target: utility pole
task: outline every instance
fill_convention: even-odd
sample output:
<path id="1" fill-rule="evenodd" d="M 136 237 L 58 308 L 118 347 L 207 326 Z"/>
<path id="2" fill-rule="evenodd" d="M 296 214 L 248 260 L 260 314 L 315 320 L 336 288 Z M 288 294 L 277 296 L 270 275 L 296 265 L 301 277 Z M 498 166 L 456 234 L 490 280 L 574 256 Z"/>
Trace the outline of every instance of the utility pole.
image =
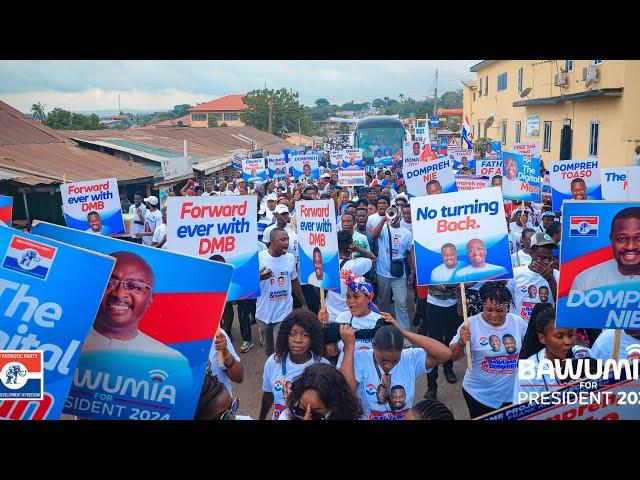
<path id="1" fill-rule="evenodd" d="M 120 97 L 120 94 L 118 94 L 118 113 L 119 115 L 122 110 L 121 109 Z"/>
<path id="2" fill-rule="evenodd" d="M 269 103 L 269 110 L 268 129 L 269 133 L 272 134 L 272 101 L 270 98 Z"/>
<path id="3" fill-rule="evenodd" d="M 435 77 L 435 81 L 434 106 L 433 116 L 437 116 L 438 95 L 438 69 L 436 69 Z"/>
<path id="4" fill-rule="evenodd" d="M 301 120 L 300 117 L 298 121 L 299 131 L 299 144 L 302 144 L 301 139 Z"/>

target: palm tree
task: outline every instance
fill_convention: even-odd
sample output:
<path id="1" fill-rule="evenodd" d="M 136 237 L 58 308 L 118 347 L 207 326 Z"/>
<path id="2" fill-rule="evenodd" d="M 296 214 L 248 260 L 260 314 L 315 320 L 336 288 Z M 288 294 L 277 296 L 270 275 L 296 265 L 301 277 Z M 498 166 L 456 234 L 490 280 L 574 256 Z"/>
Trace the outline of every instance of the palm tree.
<path id="1" fill-rule="evenodd" d="M 41 122 L 45 119 L 46 115 L 44 110 L 45 106 L 39 102 L 32 105 L 31 110 L 30 110 L 34 119 Z"/>

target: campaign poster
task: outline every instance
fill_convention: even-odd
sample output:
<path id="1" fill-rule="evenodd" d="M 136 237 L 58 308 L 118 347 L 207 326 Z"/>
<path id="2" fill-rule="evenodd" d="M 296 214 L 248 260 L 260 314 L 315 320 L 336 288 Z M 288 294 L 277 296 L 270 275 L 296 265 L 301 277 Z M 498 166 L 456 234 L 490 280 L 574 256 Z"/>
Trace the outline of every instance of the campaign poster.
<path id="1" fill-rule="evenodd" d="M 296 203 L 296 207 L 298 218 L 298 239 L 300 262 L 300 270 L 301 282 L 310 284 L 325 289 L 340 288 L 336 217 L 334 201 L 330 199 L 309 201 L 301 200 Z"/>
<path id="2" fill-rule="evenodd" d="M 541 192 L 542 196 L 546 196 L 550 197 L 552 194 L 551 187 L 550 176 L 548 172 L 545 172 L 542 185 L 541 188 Z"/>
<path id="3" fill-rule="evenodd" d="M 493 160 L 489 159 L 483 159 L 481 160 L 476 160 L 476 174 L 480 176 L 486 176 L 491 178 L 496 175 L 502 175 L 503 167 L 503 159 L 497 159 Z"/>
<path id="4" fill-rule="evenodd" d="M 629 200 L 636 201 L 640 201 L 640 166 L 634 166 L 630 167 L 606 168 L 601 169 L 601 176 L 602 198 L 605 200 L 614 200 L 625 201 Z"/>
<path id="5" fill-rule="evenodd" d="M 521 201 L 539 202 L 541 193 L 540 190 L 540 158 L 525 159 L 523 155 L 511 152 L 504 152 L 503 161 L 503 170 L 504 172 L 502 180 L 504 198 Z"/>
<path id="6" fill-rule="evenodd" d="M 445 156 L 437 159 L 419 163 L 416 167 L 405 168 L 403 171 L 403 177 L 407 187 L 407 191 L 410 197 L 453 192 L 457 191 L 454 172 L 452 168 L 452 160 Z"/>
<path id="7" fill-rule="evenodd" d="M 475 176 L 463 176 L 459 175 L 455 177 L 457 191 L 466 191 L 487 188 L 491 187 L 491 179 L 487 177 Z"/>
<path id="8" fill-rule="evenodd" d="M 0 195 L 0 222 L 4 222 L 6 225 L 11 226 L 12 222 L 12 217 L 13 197 Z"/>
<path id="9" fill-rule="evenodd" d="M 575 327 L 605 329 L 640 329 L 640 202 L 584 201 L 564 201 L 562 213 L 562 237 L 560 258 L 557 327 Z"/>
<path id="10" fill-rule="evenodd" d="M 288 166 L 284 155 L 269 155 L 267 158 L 268 170 L 268 174 L 269 178 L 276 179 L 285 179 L 288 175 Z"/>
<path id="11" fill-rule="evenodd" d="M 601 179 L 600 174 L 598 160 L 594 158 L 589 159 L 571 160 L 564 160 L 551 163 L 550 176 L 552 191 L 552 209 L 557 212 L 561 210 L 562 204 L 564 200 L 598 200 L 602 199 Z"/>
<path id="12" fill-rule="evenodd" d="M 502 143 L 499 141 L 486 142 L 485 147 L 484 158 L 494 160 L 502 158 Z"/>
<path id="13" fill-rule="evenodd" d="M 342 165 L 342 161 L 344 154 L 344 152 L 340 151 L 334 151 L 330 153 L 330 162 L 331 168 L 332 170 L 336 170 Z"/>
<path id="14" fill-rule="evenodd" d="M 538 158 L 540 157 L 540 148 L 538 142 L 522 142 L 518 143 L 514 143 L 512 149 L 516 153 L 521 154 L 525 159 Z"/>
<path id="15" fill-rule="evenodd" d="M 363 168 L 363 156 L 362 149 L 359 148 L 355 149 L 346 149 L 341 159 L 340 168 L 345 169 L 354 170 L 358 170 Z"/>
<path id="16" fill-rule="evenodd" d="M 373 147 L 373 154 L 374 164 L 377 168 L 379 166 L 388 167 L 392 166 L 393 160 L 393 152 L 391 147 Z"/>
<path id="17" fill-rule="evenodd" d="M 5 227 L 0 227 L 0 251 L 2 255 L 0 270 L 0 350 L 43 350 L 43 395 L 42 400 L 9 398 L 0 399 L 0 418 L 20 420 L 59 419 L 69 391 L 82 346 L 89 332 L 115 264 L 114 258 L 48 239 L 24 233 Z M 6 378 L 0 379 L 0 393 L 19 394 L 21 389 L 28 385 L 21 385 L 22 381 L 30 378 L 30 368 L 20 368 L 14 384 Z M 76 232 L 76 234 L 94 238 L 94 236 Z"/>
<path id="18" fill-rule="evenodd" d="M 167 249 L 173 251 L 205 259 L 217 256 L 219 260 L 235 266 L 228 294 L 228 301 L 255 298 L 260 294 L 257 241 L 257 207 L 254 196 L 194 196 L 189 197 L 171 197 L 168 202 L 167 215 Z"/>
<path id="19" fill-rule="evenodd" d="M 416 197 L 411 200 L 411 210 L 418 281 L 418 285 L 429 285 L 476 281 L 500 280 L 513 278 L 502 193 L 499 187 L 478 190 L 448 193 L 437 195 Z"/>
<path id="20" fill-rule="evenodd" d="M 61 184 L 60 189 L 63 206 L 63 212 L 67 226 L 74 229 L 100 235 L 111 235 L 125 232 L 117 181 L 114 177 L 97 180 Z"/>
<path id="21" fill-rule="evenodd" d="M 407 159 L 412 158 L 419 158 L 423 148 L 423 144 L 419 141 L 407 141 L 403 142 L 403 158 L 405 165 Z"/>
<path id="22" fill-rule="evenodd" d="M 589 420 L 640 420 L 640 409 L 635 402 L 619 400 L 632 399 L 634 394 L 640 391 L 640 382 L 629 379 L 615 379 L 610 377 L 606 379 L 591 380 L 571 383 L 564 387 L 544 393 L 552 393 L 560 399 L 565 399 L 562 403 L 541 402 L 535 400 L 511 405 L 482 416 L 477 420 L 559 420 L 566 421 Z"/>
<path id="23" fill-rule="evenodd" d="M 266 181 L 265 158 L 248 158 L 242 160 L 242 168 L 243 180 L 246 182 L 252 182 L 256 185 L 260 184 Z"/>
<path id="24" fill-rule="evenodd" d="M 91 418 L 139 420 L 192 419 L 200 394 L 210 349 L 224 308 L 234 266 L 111 238 L 92 235 L 42 221 L 32 229 L 35 234 L 115 257 L 116 261 L 92 327 L 83 345 L 70 392 L 63 413 Z M 81 279 L 86 283 L 91 275 L 84 275 Z"/>
<path id="25" fill-rule="evenodd" d="M 464 167 L 468 167 L 472 173 L 475 173 L 476 165 L 477 161 L 474 158 L 472 149 L 449 149 L 449 156 L 453 161 L 453 168 L 457 170 L 461 169 Z"/>
<path id="26" fill-rule="evenodd" d="M 528 137 L 539 137 L 540 129 L 540 116 L 538 115 L 525 116 L 525 131 L 524 135 Z"/>
<path id="27" fill-rule="evenodd" d="M 310 178 L 315 180 L 319 179 L 319 163 L 316 155 L 297 155 L 293 157 L 293 175 L 295 181 L 299 181 L 305 178 Z"/>
<path id="28" fill-rule="evenodd" d="M 366 186 L 366 178 L 365 169 L 363 168 L 358 170 L 347 170 L 349 169 L 342 170 L 338 170 L 337 186 L 342 187 L 350 187 L 355 186 L 359 187 Z"/>

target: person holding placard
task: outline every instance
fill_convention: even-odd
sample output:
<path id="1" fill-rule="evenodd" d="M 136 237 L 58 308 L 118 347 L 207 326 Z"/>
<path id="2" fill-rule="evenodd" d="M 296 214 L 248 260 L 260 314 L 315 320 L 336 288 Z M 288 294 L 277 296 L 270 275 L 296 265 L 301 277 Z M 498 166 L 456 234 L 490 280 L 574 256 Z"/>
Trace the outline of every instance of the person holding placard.
<path id="1" fill-rule="evenodd" d="M 449 360 L 451 354 L 447 347 L 432 339 L 403 329 L 391 315 L 385 312 L 380 315 L 387 324 L 378 329 L 373 340 L 372 349 L 356 350 L 355 329 L 346 324 L 340 326 L 340 335 L 344 345 L 344 357 L 340 368 L 353 391 L 357 393 L 364 407 L 364 418 L 370 420 L 402 420 L 412 406 L 415 393 L 415 384 L 417 377 L 429 372 L 432 368 Z M 403 348 L 405 339 L 419 348 Z"/>
<path id="2" fill-rule="evenodd" d="M 521 266 L 513 269 L 514 278 L 508 281 L 507 286 L 514 299 L 516 311 L 527 322 L 535 305 L 541 303 L 540 294 L 541 288 L 546 288 L 548 292 L 545 296 L 548 302 L 553 304 L 557 296 L 557 285 L 559 272 L 553 268 L 553 249 L 558 247 L 547 234 L 537 233 L 531 237 L 531 254 L 532 262 L 527 266 Z M 530 291 L 532 291 L 531 287 L 535 287 L 537 294 L 536 298 L 531 298 Z"/>
<path id="3" fill-rule="evenodd" d="M 462 388 L 464 398 L 472 419 L 509 404 L 513 396 L 514 380 L 517 370 L 518 352 L 522 346 L 528 325 L 517 315 L 508 311 L 513 302 L 513 297 L 507 288 L 500 282 L 487 282 L 480 289 L 480 297 L 484 307 L 481 313 L 468 318 L 468 327 L 464 324 L 459 327 L 449 346 L 452 362 L 465 356 L 466 348 L 471 348 L 473 365 L 472 369 L 465 372 Z"/>

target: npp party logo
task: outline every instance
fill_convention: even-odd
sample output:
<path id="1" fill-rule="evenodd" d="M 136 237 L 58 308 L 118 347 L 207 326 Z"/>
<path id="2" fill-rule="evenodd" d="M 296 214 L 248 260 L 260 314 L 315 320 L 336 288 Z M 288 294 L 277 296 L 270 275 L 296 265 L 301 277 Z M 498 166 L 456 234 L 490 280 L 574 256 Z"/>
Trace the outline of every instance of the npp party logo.
<path id="1" fill-rule="evenodd" d="M 598 237 L 599 216 L 570 216 L 570 237 Z"/>
<path id="2" fill-rule="evenodd" d="M 366 393 L 369 395 L 375 395 L 377 390 L 377 387 L 373 384 L 368 384 L 366 387 Z"/>
<path id="3" fill-rule="evenodd" d="M 490 343 L 489 342 L 487 338 L 487 337 L 482 336 L 479 338 L 479 342 L 481 346 L 486 346 Z"/>
<path id="4" fill-rule="evenodd" d="M 0 399 L 22 399 L 43 400 L 43 351 L 25 351 L 3 350 L 0 353 Z"/>
<path id="5" fill-rule="evenodd" d="M 12 238 L 2 263 L 2 267 L 7 269 L 31 276 L 42 280 L 46 279 L 53 263 L 58 248 L 14 235 Z"/>

